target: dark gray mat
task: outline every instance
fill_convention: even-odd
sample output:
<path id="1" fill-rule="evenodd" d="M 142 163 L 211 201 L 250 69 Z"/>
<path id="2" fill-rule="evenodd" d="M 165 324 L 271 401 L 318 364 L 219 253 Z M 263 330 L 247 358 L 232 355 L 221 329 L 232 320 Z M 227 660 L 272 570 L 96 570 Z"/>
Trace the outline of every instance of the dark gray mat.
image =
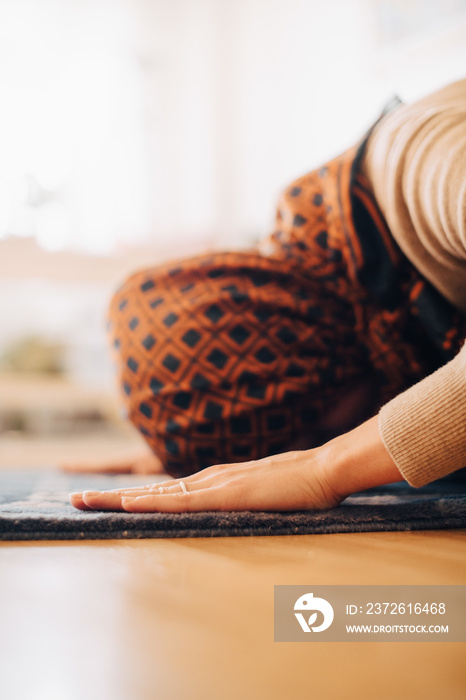
<path id="1" fill-rule="evenodd" d="M 68 504 L 68 493 L 72 491 L 105 489 L 142 484 L 151 481 L 150 477 L 69 475 L 53 470 L 0 471 L 0 540 L 68 540 L 240 536 L 311 534 L 353 532 L 451 529 L 466 527 L 466 480 L 462 478 L 438 481 L 422 489 L 413 489 L 403 483 L 377 488 L 349 497 L 338 507 L 333 510 L 289 513 L 243 512 L 239 513 L 139 514 L 92 512 L 79 512 Z"/>

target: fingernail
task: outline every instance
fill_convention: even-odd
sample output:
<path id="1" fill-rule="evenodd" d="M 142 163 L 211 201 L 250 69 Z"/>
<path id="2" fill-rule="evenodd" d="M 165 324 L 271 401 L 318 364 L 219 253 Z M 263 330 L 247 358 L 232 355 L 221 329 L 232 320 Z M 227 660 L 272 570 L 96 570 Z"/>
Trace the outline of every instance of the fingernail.
<path id="1" fill-rule="evenodd" d="M 97 496 L 101 494 L 101 492 L 97 491 L 84 491 L 83 493 L 83 497 L 90 497 Z"/>

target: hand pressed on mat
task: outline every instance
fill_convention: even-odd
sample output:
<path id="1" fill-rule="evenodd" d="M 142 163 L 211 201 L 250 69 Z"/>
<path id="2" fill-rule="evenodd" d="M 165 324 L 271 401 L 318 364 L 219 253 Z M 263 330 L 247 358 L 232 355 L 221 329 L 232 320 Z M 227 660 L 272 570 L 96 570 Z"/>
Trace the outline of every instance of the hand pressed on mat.
<path id="1" fill-rule="evenodd" d="M 404 480 L 382 442 L 378 430 L 378 419 L 374 417 L 357 428 L 315 449 L 289 452 L 249 462 L 212 466 L 183 479 L 187 492 L 183 490 L 179 480 L 172 480 L 146 486 L 108 491 L 75 493 L 70 495 L 71 504 L 79 509 L 137 512 L 166 512 L 170 513 L 208 511 L 282 511 L 328 509 L 336 506 L 349 494 L 379 485 Z"/>

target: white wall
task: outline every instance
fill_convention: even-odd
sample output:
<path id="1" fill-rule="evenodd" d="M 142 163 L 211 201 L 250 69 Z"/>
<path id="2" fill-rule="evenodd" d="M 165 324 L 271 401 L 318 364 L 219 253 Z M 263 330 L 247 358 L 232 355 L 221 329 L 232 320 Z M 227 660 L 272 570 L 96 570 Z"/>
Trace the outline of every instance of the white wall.
<path id="1" fill-rule="evenodd" d="M 410 99 L 466 73 L 466 0 L 1 0 L 0 13 L 0 234 L 35 235 L 49 250 L 70 247 L 100 254 L 148 240 L 161 254 L 185 254 L 211 246 L 240 246 L 271 229 L 276 196 L 287 183 L 355 142 L 395 90 Z"/>
<path id="2" fill-rule="evenodd" d="M 36 234 L 47 248 L 72 247 L 93 254 L 118 249 L 121 267 L 139 267 L 169 256 L 178 257 L 210 247 L 243 246 L 272 229 L 275 204 L 280 189 L 294 179 L 356 142 L 395 90 L 408 101 L 466 73 L 466 21 L 457 8 L 466 7 L 466 0 L 209 0 L 0 0 L 0 233 Z M 71 369 L 78 380 L 104 381 L 107 352 L 104 337 L 104 311 L 112 284 L 103 262 L 70 256 L 66 263 L 59 257 L 25 253 L 27 241 L 0 241 L 3 259 L 7 247 L 11 254 L 0 273 L 1 356 L 5 343 L 34 333 L 67 343 L 72 357 L 81 359 Z M 404 21 L 396 23 L 396 14 L 380 24 L 378 10 L 398 7 Z M 127 249 L 146 241 L 147 248 L 128 255 Z"/>
<path id="3" fill-rule="evenodd" d="M 152 190 L 154 236 L 179 237 L 201 247 L 209 242 L 220 247 L 240 245 L 271 229 L 276 198 L 282 186 L 356 142 L 395 91 L 408 101 L 466 73 L 466 23 L 461 1 L 443 3 L 447 10 L 444 23 L 415 18 L 424 3 L 405 0 L 400 9 L 408 7 L 407 19 L 420 26 L 390 44 L 387 40 L 388 31 L 380 22 L 381 0 L 234 0 L 177 0 L 170 2 L 136 1 L 141 21 L 145 61 L 145 89 L 149 106 L 148 123 L 151 136 Z"/>

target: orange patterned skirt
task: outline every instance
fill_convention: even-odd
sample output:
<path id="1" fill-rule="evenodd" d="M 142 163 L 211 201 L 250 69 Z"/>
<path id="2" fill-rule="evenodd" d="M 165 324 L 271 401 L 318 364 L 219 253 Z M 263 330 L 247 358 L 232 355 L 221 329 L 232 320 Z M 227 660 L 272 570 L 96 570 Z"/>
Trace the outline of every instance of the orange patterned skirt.
<path id="1" fill-rule="evenodd" d="M 109 327 L 128 416 L 173 477 L 184 476 L 213 464 L 250 460 L 287 450 L 303 434 L 311 445 L 317 424 L 346 388 L 370 380 L 375 390 L 373 413 L 385 402 L 455 356 L 466 333 L 465 317 L 451 307 L 405 258 L 394 241 L 358 168 L 363 146 L 347 152 L 321 168 L 295 181 L 284 193 L 278 207 L 275 232 L 252 251 L 215 253 L 145 269 L 131 276 L 118 291 L 111 302 Z"/>

